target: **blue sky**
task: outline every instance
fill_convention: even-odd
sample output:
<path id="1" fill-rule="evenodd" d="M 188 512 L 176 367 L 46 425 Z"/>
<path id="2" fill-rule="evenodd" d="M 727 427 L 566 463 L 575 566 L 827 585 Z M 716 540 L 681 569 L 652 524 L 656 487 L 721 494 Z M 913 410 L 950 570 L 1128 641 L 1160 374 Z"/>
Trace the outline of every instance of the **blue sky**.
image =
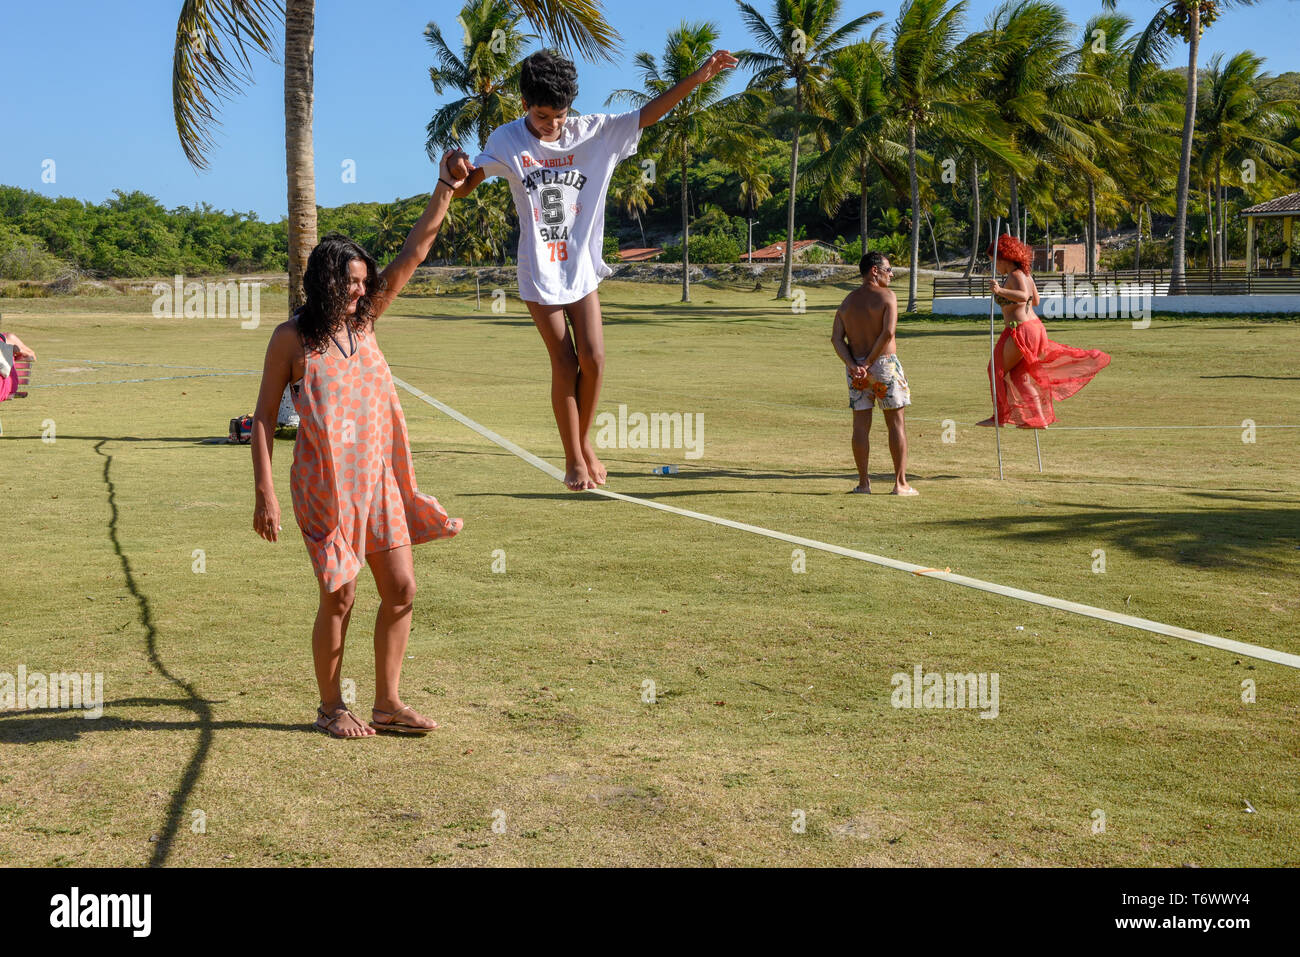
<path id="1" fill-rule="evenodd" d="M 254 84 L 224 105 L 208 172 L 194 171 L 181 152 L 172 119 L 170 81 L 171 55 L 180 0 L 142 0 L 126 3 L 44 0 L 38 3 L 6 3 L 0 26 L 0 183 L 100 203 L 116 189 L 145 191 L 169 207 L 206 201 L 223 210 L 255 211 L 262 220 L 276 221 L 286 214 L 282 70 L 263 57 L 253 61 Z M 423 150 L 425 124 L 446 96 L 436 97 L 426 73 L 433 60 L 422 31 L 429 20 L 439 22 L 448 38 L 460 36 L 454 20 L 461 4 L 452 0 L 375 0 L 367 4 L 318 0 L 315 63 L 315 140 L 318 204 L 332 207 L 346 202 L 386 201 L 427 191 L 437 177 Z M 637 84 L 629 66 L 631 55 L 644 48 L 658 54 L 667 30 L 684 20 L 710 19 L 721 28 L 724 46 L 741 49 L 750 43 L 732 0 L 657 0 L 653 3 L 606 0 L 606 14 L 624 37 L 624 51 L 616 63 L 579 63 L 581 111 L 599 111 L 609 90 Z M 1256 50 L 1272 73 L 1300 70 L 1300 0 L 1263 0 L 1256 6 L 1227 9 L 1202 41 L 1202 65 L 1216 51 Z M 1119 9 L 1144 26 L 1157 7 L 1154 0 L 1121 0 Z M 1080 25 L 1100 8 L 1100 0 L 1063 0 L 1073 20 Z M 892 22 L 897 4 L 846 2 L 846 16 L 878 9 Z M 972 0 L 967 25 L 974 28 L 997 5 L 993 0 Z M 343 183 L 343 161 L 356 161 L 356 183 Z M 42 163 L 54 159 L 55 183 L 42 183 Z M 754 3 L 764 13 L 769 0 Z"/>

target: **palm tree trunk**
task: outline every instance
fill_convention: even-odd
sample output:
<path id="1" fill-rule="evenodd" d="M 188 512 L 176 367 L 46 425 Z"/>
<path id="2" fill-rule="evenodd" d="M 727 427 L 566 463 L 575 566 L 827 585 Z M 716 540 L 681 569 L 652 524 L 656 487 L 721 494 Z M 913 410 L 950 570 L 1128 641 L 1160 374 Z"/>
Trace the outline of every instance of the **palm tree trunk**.
<path id="1" fill-rule="evenodd" d="M 642 248 L 647 248 L 647 246 L 643 223 L 640 214 L 639 209 L 636 212 L 636 219 L 642 239 Z"/>
<path id="2" fill-rule="evenodd" d="M 981 229 L 981 219 L 978 163 L 973 160 L 971 168 L 972 222 L 972 228 L 974 232 L 970 255 L 964 274 L 967 279 L 971 276 L 978 253 Z"/>
<path id="3" fill-rule="evenodd" d="M 1222 184 L 1221 171 L 1221 161 L 1216 161 L 1215 175 L 1217 204 L 1219 212 L 1218 220 L 1219 242 L 1219 257 L 1221 268 L 1225 263 L 1227 258 L 1226 217 L 1225 205 L 1226 201 L 1226 191 Z"/>
<path id="4" fill-rule="evenodd" d="M 861 167 L 860 220 L 860 226 L 861 248 L 864 256 L 868 251 L 869 217 L 869 194 L 868 163 L 864 157 Z"/>
<path id="5" fill-rule="evenodd" d="M 931 233 L 933 249 L 935 257 L 936 270 L 941 269 L 940 256 L 932 220 L 926 212 L 925 219 Z"/>
<path id="6" fill-rule="evenodd" d="M 689 222 L 687 172 L 687 164 L 684 157 L 681 166 L 682 237 L 682 302 L 690 302 L 689 277 Z"/>
<path id="7" fill-rule="evenodd" d="M 1018 178 L 1014 170 L 1010 175 L 1010 203 L 1009 218 L 1011 225 L 1010 231 L 1015 238 L 1020 239 L 1020 224 L 1018 190 Z"/>
<path id="8" fill-rule="evenodd" d="M 1140 272 L 1141 266 L 1142 235 L 1143 215 L 1143 206 L 1139 202 L 1137 213 L 1137 236 L 1135 254 L 1135 269 Z"/>
<path id="9" fill-rule="evenodd" d="M 1051 272 L 1055 271 L 1055 260 L 1053 252 L 1052 241 L 1050 230 L 1051 217 L 1049 212 L 1045 217 L 1044 225 L 1045 231 L 1045 242 L 1047 261 L 1047 271 Z"/>
<path id="10" fill-rule="evenodd" d="M 787 299 L 791 297 L 794 236 L 794 229 L 800 125 L 796 119 L 794 126 L 791 156 L 788 209 L 787 214 L 787 235 L 782 278 L 777 295 L 778 299 Z M 796 78 L 794 110 L 797 115 L 802 109 L 801 95 L 802 91 L 800 84 Z"/>
<path id="11" fill-rule="evenodd" d="M 911 201 L 911 222 L 908 301 L 907 312 L 916 312 L 917 284 L 917 271 L 919 255 L 920 227 L 919 189 L 917 169 L 916 118 L 914 113 L 909 118 L 908 133 L 910 197 Z"/>
<path id="12" fill-rule="evenodd" d="M 1208 261 L 1212 274 L 1218 270 L 1217 256 L 1217 238 L 1215 233 L 1216 219 L 1211 187 L 1207 182 L 1206 189 L 1206 214 Z"/>
<path id="13" fill-rule="evenodd" d="M 1095 272 L 1097 268 L 1096 253 L 1098 229 L 1095 184 L 1092 179 L 1088 177 L 1088 230 L 1086 254 L 1087 269 L 1090 274 Z"/>
<path id="14" fill-rule="evenodd" d="M 314 175 L 313 140 L 313 90 L 314 0 L 287 0 L 285 11 L 284 95 L 286 159 L 288 187 L 288 239 L 289 307 L 291 311 L 304 303 L 303 278 L 308 258 L 317 241 L 317 214 Z"/>
<path id="15" fill-rule="evenodd" d="M 1184 280 L 1186 269 L 1186 232 L 1190 179 L 1190 169 L 1195 123 L 1195 111 L 1197 100 L 1197 64 L 1201 26 L 1199 4 L 1193 3 L 1188 6 L 1189 16 L 1188 44 L 1189 48 L 1184 121 L 1179 172 L 1177 184 L 1177 198 L 1174 243 L 1170 290 L 1170 294 L 1182 294 L 1185 290 Z"/>

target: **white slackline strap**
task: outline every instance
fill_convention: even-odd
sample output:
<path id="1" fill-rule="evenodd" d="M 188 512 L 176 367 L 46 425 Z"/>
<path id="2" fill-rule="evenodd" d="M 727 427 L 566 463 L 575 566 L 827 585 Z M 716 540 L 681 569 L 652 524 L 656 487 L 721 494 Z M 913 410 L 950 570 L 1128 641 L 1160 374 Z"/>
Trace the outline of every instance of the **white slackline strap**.
<path id="1" fill-rule="evenodd" d="M 592 494 L 647 507 L 890 568 L 1121 625 L 1181 639 L 1241 655 L 1300 669 L 1300 655 L 1284 652 L 1036 593 L 797 536 L 602 489 L 595 489 Z M 395 376 L 393 381 L 406 391 L 560 482 L 564 478 L 561 470 Z"/>

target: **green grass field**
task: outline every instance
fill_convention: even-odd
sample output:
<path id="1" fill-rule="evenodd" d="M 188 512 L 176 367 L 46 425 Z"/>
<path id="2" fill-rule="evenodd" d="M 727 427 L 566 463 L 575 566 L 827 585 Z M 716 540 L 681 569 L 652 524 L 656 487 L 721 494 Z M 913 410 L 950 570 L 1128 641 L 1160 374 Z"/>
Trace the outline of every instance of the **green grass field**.
<path id="1" fill-rule="evenodd" d="M 210 375 L 210 370 L 257 372 L 284 298 L 265 297 L 263 327 L 247 332 L 235 320 L 153 319 L 147 296 L 0 301 L 5 323 L 40 353 L 32 397 L 0 406 L 0 484 L 6 509 L 0 672 L 102 671 L 106 704 L 98 721 L 65 710 L 0 711 L 0 864 L 21 865 L 1300 865 L 1297 673 L 1289 668 L 811 550 L 801 574 L 789 544 L 622 502 L 576 494 L 412 396 L 401 392 L 421 486 L 467 523 L 461 536 L 414 549 L 419 586 L 403 695 L 444 725 L 429 738 L 334 741 L 308 730 L 317 704 L 308 640 L 318 592 L 288 499 L 292 442 L 277 441 L 274 464 L 286 535 L 274 546 L 251 532 L 253 489 L 248 447 L 200 444 L 254 405 L 258 375 Z M 1300 654 L 1300 373 L 1297 323 L 1157 318 L 1145 331 L 1112 321 L 1051 323 L 1053 339 L 1112 353 L 1112 366 L 1060 410 L 1038 475 L 1031 434 L 1003 432 L 1007 480 L 998 482 L 992 433 L 972 425 L 987 414 L 987 324 L 917 318 L 902 323 L 899 350 L 914 393 L 908 417 L 915 499 L 842 494 L 853 484 L 846 388 L 828 336 L 842 287 L 808 287 L 805 315 L 761 292 L 698 284 L 688 306 L 671 286 L 606 283 L 606 410 L 703 413 L 704 457 L 692 462 L 675 450 L 606 450 L 613 491 Z M 543 346 L 518 301 L 497 316 L 462 294 L 399 300 L 378 328 L 393 373 L 551 462 L 560 462 Z M 999 674 L 1000 711 L 892 708 L 892 675 L 924 670 Z M 372 701 L 374 583 L 363 571 L 345 664 L 364 714 Z M 879 420 L 872 441 L 877 491 L 888 490 L 889 454 Z"/>

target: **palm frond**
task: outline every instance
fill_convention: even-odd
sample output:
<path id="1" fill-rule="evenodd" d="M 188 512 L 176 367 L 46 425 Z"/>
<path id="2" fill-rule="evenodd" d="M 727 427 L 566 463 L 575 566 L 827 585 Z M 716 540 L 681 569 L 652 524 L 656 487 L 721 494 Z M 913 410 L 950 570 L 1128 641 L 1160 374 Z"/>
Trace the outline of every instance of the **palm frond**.
<path id="1" fill-rule="evenodd" d="M 220 103 L 251 81 L 250 51 L 260 51 L 275 63 L 276 59 L 271 31 L 277 22 L 283 22 L 284 10 L 278 0 L 184 0 L 177 24 L 173 60 L 172 91 L 174 121 L 185 157 L 196 169 L 207 169 L 211 127 L 218 124 L 216 117 Z"/>

